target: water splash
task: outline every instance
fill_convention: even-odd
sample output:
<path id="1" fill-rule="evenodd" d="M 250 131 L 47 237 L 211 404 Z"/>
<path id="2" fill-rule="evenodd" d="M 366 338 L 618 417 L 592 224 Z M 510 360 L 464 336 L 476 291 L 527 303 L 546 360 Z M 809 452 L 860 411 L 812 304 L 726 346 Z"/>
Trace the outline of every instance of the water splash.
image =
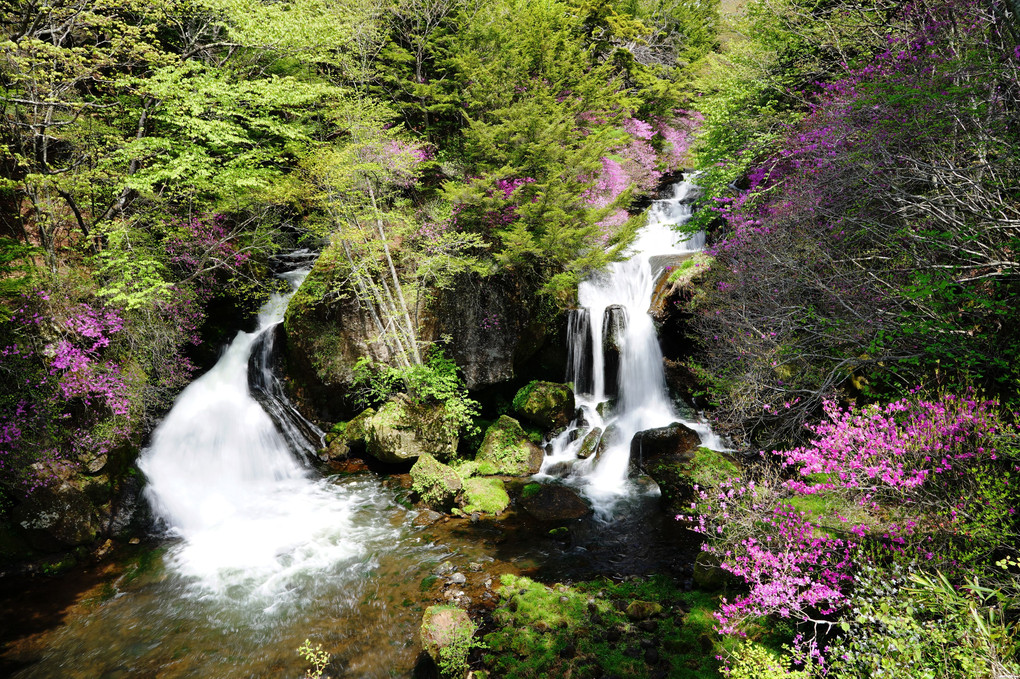
<path id="1" fill-rule="evenodd" d="M 581 283 L 578 293 L 581 308 L 572 313 L 568 329 L 568 378 L 573 380 L 581 416 L 552 441 L 552 453 L 546 457 L 541 474 L 565 477 L 568 482 L 577 483 L 602 514 L 610 513 L 615 502 L 635 490 L 628 475 L 631 441 L 637 432 L 680 421 L 699 433 L 705 446 L 722 449 L 722 443 L 705 422 L 682 419 L 675 411 L 669 397 L 663 367 L 663 357 L 652 318 L 648 314 L 655 286 L 668 258 L 696 252 L 704 248 L 704 233 L 685 238 L 674 229 L 691 217 L 691 200 L 697 189 L 689 180 L 675 185 L 671 197 L 653 202 L 646 225 L 638 235 L 628 260 L 611 264 L 605 272 Z M 596 428 L 602 428 L 606 446 L 601 454 L 583 460 L 578 457 L 584 437 L 579 434 Z"/>
<path id="2" fill-rule="evenodd" d="M 343 564 L 370 558 L 371 551 L 395 537 L 399 529 L 390 525 L 373 526 L 354 519 L 359 507 L 379 501 L 374 488 L 340 487 L 318 479 L 293 456 L 288 440 L 297 438 L 300 432 L 281 430 L 249 389 L 249 363 L 255 346 L 265 353 L 273 349 L 265 339 L 282 320 L 290 294 L 275 294 L 260 310 L 257 329 L 253 333 L 239 332 L 215 366 L 181 392 L 173 408 L 153 434 L 151 445 L 140 457 L 139 466 L 149 480 L 145 496 L 170 533 L 182 539 L 169 559 L 178 572 L 193 579 L 199 591 L 247 602 L 256 601 L 270 611 L 292 596 L 296 583 L 316 574 L 342 573 Z M 308 271 L 284 274 L 295 290 Z M 269 361 L 264 356 L 252 362 L 265 369 Z M 261 376 L 268 389 L 275 388 L 267 376 Z"/>

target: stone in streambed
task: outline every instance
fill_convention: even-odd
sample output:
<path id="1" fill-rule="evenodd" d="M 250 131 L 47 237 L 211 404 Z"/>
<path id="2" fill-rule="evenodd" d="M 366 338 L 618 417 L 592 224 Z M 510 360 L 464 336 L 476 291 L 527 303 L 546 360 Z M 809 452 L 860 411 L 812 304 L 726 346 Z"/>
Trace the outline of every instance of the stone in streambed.
<path id="1" fill-rule="evenodd" d="M 586 459 L 592 456 L 596 451 L 603 432 L 602 428 L 596 427 L 587 433 L 582 441 L 578 454 L 579 459 Z"/>
<path id="2" fill-rule="evenodd" d="M 404 394 L 397 394 L 390 398 L 379 410 L 364 421 L 366 452 L 381 462 L 396 463 L 410 461 L 428 453 L 438 459 L 451 459 L 456 452 L 458 438 L 446 428 L 444 406 L 415 403 Z"/>
<path id="3" fill-rule="evenodd" d="M 459 652 L 466 655 L 468 644 L 464 643 L 474 635 L 476 627 L 463 609 L 449 605 L 429 606 L 424 613 L 420 630 L 420 636 L 423 648 L 440 667 L 444 661 L 451 661 L 450 655 Z"/>
<path id="4" fill-rule="evenodd" d="M 497 474 L 513 476 L 529 476 L 538 472 L 544 458 L 544 453 L 538 446 L 531 442 L 518 421 L 503 414 L 487 430 L 482 444 L 476 457 L 476 461 L 489 463 L 495 467 Z"/>
<path id="5" fill-rule="evenodd" d="M 410 471 L 412 482 L 412 489 L 429 507 L 444 511 L 453 505 L 463 486 L 460 476 L 450 467 L 441 463 L 432 456 L 426 453 L 420 456 Z"/>
<path id="6" fill-rule="evenodd" d="M 521 504 L 524 510 L 536 519 L 543 521 L 565 521 L 578 519 L 590 513 L 592 508 L 575 491 L 565 486 L 553 485 L 542 485 L 537 492 L 526 497 L 522 497 Z"/>
<path id="7" fill-rule="evenodd" d="M 463 508 L 464 513 L 469 514 L 477 512 L 493 515 L 501 514 L 509 505 L 510 500 L 505 488 L 503 481 L 497 478 L 480 478 L 476 477 L 463 480 L 464 493 Z"/>

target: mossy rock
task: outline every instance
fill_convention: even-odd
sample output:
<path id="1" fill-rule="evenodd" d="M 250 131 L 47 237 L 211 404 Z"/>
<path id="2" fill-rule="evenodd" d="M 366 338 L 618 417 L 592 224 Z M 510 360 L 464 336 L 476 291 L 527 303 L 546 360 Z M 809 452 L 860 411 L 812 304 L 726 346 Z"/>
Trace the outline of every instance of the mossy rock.
<path id="1" fill-rule="evenodd" d="M 363 443 L 368 435 L 368 430 L 367 425 L 376 412 L 375 408 L 367 408 L 350 420 L 345 427 L 343 434 L 344 439 L 349 443 Z"/>
<path id="2" fill-rule="evenodd" d="M 500 514 L 509 506 L 510 500 L 502 480 L 495 478 L 476 478 L 468 478 L 463 482 L 464 494 L 464 502 L 462 509 L 465 514 L 476 512 L 494 515 Z"/>
<path id="3" fill-rule="evenodd" d="M 538 490 L 527 495 L 522 494 L 521 505 L 528 514 L 541 521 L 555 522 L 576 520 L 587 515 L 592 511 L 590 505 L 574 490 L 565 486 L 542 484 Z"/>
<path id="4" fill-rule="evenodd" d="M 603 432 L 601 428 L 595 427 L 585 435 L 578 452 L 579 459 L 587 459 L 593 455 L 597 449 Z"/>
<path id="5" fill-rule="evenodd" d="M 530 440 L 518 421 L 508 416 L 504 415 L 489 427 L 475 461 L 488 463 L 495 467 L 497 473 L 512 476 L 526 476 L 538 473 L 544 457 L 543 451 Z"/>
<path id="6" fill-rule="evenodd" d="M 500 473 L 498 468 L 492 463 L 486 460 L 472 460 L 468 461 L 463 461 L 452 465 L 459 476 L 463 479 L 467 479 L 476 476 L 494 476 Z"/>
<path id="7" fill-rule="evenodd" d="M 575 411 L 574 394 L 568 385 L 560 383 L 533 381 L 518 391 L 513 400 L 513 411 L 522 418 L 547 430 L 562 428 L 568 425 Z"/>
<path id="8" fill-rule="evenodd" d="M 431 455 L 426 453 L 420 456 L 410 470 L 412 482 L 412 491 L 418 494 L 424 503 L 433 508 L 445 511 L 451 508 L 463 488 L 463 483 L 461 478 L 453 468 L 438 461 Z"/>
<path id="9" fill-rule="evenodd" d="M 465 665 L 467 653 L 470 649 L 470 641 L 476 630 L 476 626 L 470 619 L 466 611 L 451 605 L 431 606 L 425 610 L 419 632 L 423 648 L 439 667 Z M 451 656 L 462 652 L 464 658 L 455 658 Z"/>
<path id="10" fill-rule="evenodd" d="M 428 453 L 439 459 L 450 459 L 456 454 L 458 437 L 450 433 L 446 426 L 444 409 L 442 405 L 416 404 L 403 394 L 396 394 L 375 413 L 365 419 L 362 425 L 365 431 L 366 452 L 378 460 L 388 463 L 398 463 L 412 460 Z M 353 428 L 348 424 L 348 431 Z"/>
<path id="11" fill-rule="evenodd" d="M 626 609 L 627 618 L 636 621 L 645 620 L 660 615 L 663 611 L 662 605 L 656 602 L 637 600 L 630 602 Z"/>

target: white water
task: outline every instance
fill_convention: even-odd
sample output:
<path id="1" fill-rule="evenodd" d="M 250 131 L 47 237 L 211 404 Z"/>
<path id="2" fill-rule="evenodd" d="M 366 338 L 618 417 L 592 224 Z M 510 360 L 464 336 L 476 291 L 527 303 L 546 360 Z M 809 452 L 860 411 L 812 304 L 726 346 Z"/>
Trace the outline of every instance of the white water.
<path id="1" fill-rule="evenodd" d="M 288 598 L 298 581 L 307 581 L 312 574 L 343 570 L 342 565 L 363 556 L 372 544 L 379 545 L 396 536 L 396 527 L 367 525 L 354 519 L 360 507 L 378 501 L 370 488 L 341 488 L 314 478 L 297 460 L 271 419 L 249 392 L 248 371 L 250 354 L 261 336 L 281 322 L 291 294 L 273 296 L 260 311 L 257 330 L 253 333 L 239 332 L 215 366 L 185 389 L 153 435 L 152 442 L 138 462 L 148 481 L 146 494 L 157 516 L 165 521 L 171 533 L 183 539 L 170 558 L 175 570 L 194 579 L 200 590 L 271 608 Z M 295 290 L 307 272 L 285 274 Z"/>
<path id="2" fill-rule="evenodd" d="M 704 234 L 685 239 L 673 229 L 691 217 L 691 206 L 688 201 L 696 187 L 686 180 L 673 187 L 673 197 L 653 202 L 646 223 L 631 248 L 631 258 L 611 265 L 605 273 L 579 284 L 579 301 L 582 309 L 571 318 L 569 344 L 571 378 L 575 385 L 577 403 L 588 426 L 576 421 L 552 442 L 552 451 L 543 464 L 542 473 L 547 474 L 569 469 L 568 480 L 579 483 L 585 493 L 602 513 L 608 512 L 615 501 L 633 490 L 628 478 L 631 440 L 637 432 L 681 422 L 698 432 L 704 445 L 722 449 L 722 443 L 705 422 L 684 420 L 675 412 L 668 395 L 663 368 L 663 359 L 654 324 L 648 313 L 659 270 L 653 270 L 651 258 L 663 255 L 681 255 L 700 251 L 704 246 Z M 626 321 L 622 333 L 616 338 L 620 351 L 617 401 L 604 419 L 595 408 L 610 397 L 603 345 L 604 322 L 607 308 L 621 305 Z M 581 460 L 577 457 L 585 431 L 598 426 L 604 431 L 611 426 L 617 431 L 614 441 L 599 459 Z"/>

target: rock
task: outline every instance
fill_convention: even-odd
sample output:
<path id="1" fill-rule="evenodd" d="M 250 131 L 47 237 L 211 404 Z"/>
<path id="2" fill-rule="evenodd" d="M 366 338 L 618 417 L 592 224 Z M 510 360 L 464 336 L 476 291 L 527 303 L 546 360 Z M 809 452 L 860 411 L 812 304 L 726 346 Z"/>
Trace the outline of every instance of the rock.
<path id="1" fill-rule="evenodd" d="M 600 417 L 604 420 L 608 419 L 609 415 L 611 414 L 615 404 L 614 400 L 608 400 L 599 403 L 596 407 L 596 411 Z"/>
<path id="2" fill-rule="evenodd" d="M 326 448 L 319 452 L 319 459 L 325 462 L 334 462 L 346 460 L 350 456 L 351 449 L 347 442 L 343 438 L 338 436 L 333 438 L 329 443 Z"/>
<path id="3" fill-rule="evenodd" d="M 699 446 L 701 442 L 700 437 L 696 432 L 680 423 L 674 423 L 667 426 L 638 432 L 631 441 L 631 458 L 640 468 L 643 461 L 653 461 L 659 457 L 687 452 Z"/>
<path id="4" fill-rule="evenodd" d="M 618 304 L 607 306 L 603 314 L 602 338 L 605 387 L 605 394 L 614 395 L 618 393 L 618 378 L 621 349 L 621 343 L 625 334 L 628 320 L 626 308 Z"/>
<path id="5" fill-rule="evenodd" d="M 463 487 L 462 480 L 452 468 L 441 463 L 432 456 L 426 453 L 420 456 L 415 464 L 411 467 L 412 489 L 428 506 L 437 509 L 446 510 L 452 506 Z"/>
<path id="6" fill-rule="evenodd" d="M 544 456 L 543 451 L 528 439 L 519 422 L 508 416 L 503 415 L 487 429 L 482 445 L 476 457 L 476 461 L 490 463 L 496 468 L 496 473 L 511 476 L 528 476 L 539 472 Z"/>
<path id="7" fill-rule="evenodd" d="M 518 391 L 513 400 L 514 411 L 524 419 L 547 430 L 567 427 L 575 410 L 574 394 L 566 384 L 538 381 L 533 381 Z"/>
<path id="8" fill-rule="evenodd" d="M 627 616 L 632 620 L 637 621 L 645 620 L 660 615 L 664 609 L 660 603 L 638 600 L 634 600 L 627 606 L 626 611 Z"/>
<path id="9" fill-rule="evenodd" d="M 509 506 L 510 500 L 505 488 L 503 481 L 497 478 L 470 478 L 463 481 L 464 495 L 462 508 L 465 513 L 480 512 L 492 515 L 500 514 Z"/>
<path id="10" fill-rule="evenodd" d="M 454 660 L 466 661 L 469 644 L 464 643 L 473 637 L 476 627 L 463 609 L 448 605 L 428 607 L 423 616 L 420 632 L 422 647 L 439 666 Z M 451 654 L 461 653 L 461 658 L 452 658 Z"/>
<path id="11" fill-rule="evenodd" d="M 466 576 L 462 573 L 457 572 L 450 576 L 450 583 L 454 585 L 462 585 L 466 584 L 467 580 Z"/>
<path id="12" fill-rule="evenodd" d="M 622 437 L 619 427 L 614 424 L 610 424 L 605 430 L 599 440 L 596 450 L 594 463 L 597 465 L 605 453 L 612 447 L 622 442 Z"/>
<path id="13" fill-rule="evenodd" d="M 596 451 L 603 432 L 602 428 L 596 427 L 586 434 L 582 442 L 578 452 L 579 459 L 586 459 L 592 456 Z"/>
<path id="14" fill-rule="evenodd" d="M 542 521 L 566 521 L 578 519 L 591 512 L 590 506 L 573 490 L 564 486 L 543 484 L 539 491 L 521 500 L 521 505 L 526 512 L 535 518 Z"/>
<path id="15" fill-rule="evenodd" d="M 420 527 L 426 527 L 431 525 L 443 518 L 443 514 L 429 509 L 425 509 L 418 513 L 412 521 L 412 525 Z"/>
<path id="16" fill-rule="evenodd" d="M 657 454 L 648 459 L 647 448 L 639 464 L 640 469 L 657 483 L 660 489 L 662 504 L 665 511 L 671 514 L 685 513 L 694 497 L 693 489 L 695 485 L 702 489 L 716 487 L 721 481 L 741 475 L 739 466 L 725 454 L 702 447 L 695 447 L 686 451 L 667 454 Z"/>
<path id="17" fill-rule="evenodd" d="M 726 585 L 730 578 L 729 574 L 721 568 L 721 562 L 715 555 L 704 551 L 699 553 L 695 560 L 694 573 L 693 578 L 699 589 L 710 591 L 721 589 Z"/>
<path id="18" fill-rule="evenodd" d="M 428 453 L 438 459 L 449 459 L 455 455 L 458 440 L 457 436 L 450 433 L 445 426 L 445 413 L 443 405 L 430 405 L 416 404 L 403 394 L 396 394 L 364 422 L 366 446 L 366 452 L 381 462 L 398 463 L 412 460 Z"/>

